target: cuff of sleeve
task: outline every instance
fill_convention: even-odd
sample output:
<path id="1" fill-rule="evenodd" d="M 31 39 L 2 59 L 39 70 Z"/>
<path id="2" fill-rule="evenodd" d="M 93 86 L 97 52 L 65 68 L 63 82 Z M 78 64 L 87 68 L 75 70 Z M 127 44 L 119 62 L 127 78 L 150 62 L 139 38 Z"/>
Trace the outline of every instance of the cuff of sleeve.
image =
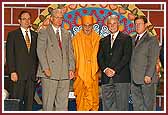
<path id="1" fill-rule="evenodd" d="M 105 74 L 105 71 L 109 68 L 105 68 L 103 71 Z"/>
<path id="2" fill-rule="evenodd" d="M 119 71 L 117 68 L 113 68 L 115 72 L 116 75 Z"/>

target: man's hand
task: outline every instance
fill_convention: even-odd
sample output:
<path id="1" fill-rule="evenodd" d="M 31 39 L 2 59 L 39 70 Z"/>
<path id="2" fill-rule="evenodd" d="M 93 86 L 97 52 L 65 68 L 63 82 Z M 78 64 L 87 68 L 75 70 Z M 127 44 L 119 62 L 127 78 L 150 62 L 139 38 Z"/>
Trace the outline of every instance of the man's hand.
<path id="1" fill-rule="evenodd" d="M 69 78 L 70 80 L 74 78 L 75 77 L 74 72 L 70 70 L 69 73 Z"/>
<path id="2" fill-rule="evenodd" d="M 11 79 L 13 82 L 17 82 L 18 80 L 18 76 L 16 72 L 12 72 L 14 73 L 11 73 Z"/>
<path id="3" fill-rule="evenodd" d="M 50 77 L 51 75 L 51 70 L 50 69 L 46 69 L 45 68 L 44 73 L 47 77 Z"/>
<path id="4" fill-rule="evenodd" d="M 113 69 L 109 68 L 108 67 L 105 71 L 105 74 L 109 77 L 113 77 L 115 75 L 115 71 Z"/>
<path id="5" fill-rule="evenodd" d="M 145 76 L 144 79 L 144 83 L 146 84 L 150 84 L 152 81 L 151 77 L 147 76 Z"/>

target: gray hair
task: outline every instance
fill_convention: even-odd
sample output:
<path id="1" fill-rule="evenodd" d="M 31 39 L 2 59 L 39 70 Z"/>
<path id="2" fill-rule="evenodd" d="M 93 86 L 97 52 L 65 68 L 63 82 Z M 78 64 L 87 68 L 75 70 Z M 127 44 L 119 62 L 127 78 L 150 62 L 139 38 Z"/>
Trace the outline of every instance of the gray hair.
<path id="1" fill-rule="evenodd" d="M 107 22 L 111 20 L 112 19 L 117 19 L 119 23 L 119 19 L 117 15 L 111 15 L 107 17 Z"/>
<path id="2" fill-rule="evenodd" d="M 64 13 L 62 9 L 53 9 L 51 12 L 51 16 L 53 16 L 58 13 L 62 14 L 63 16 L 64 14 Z"/>

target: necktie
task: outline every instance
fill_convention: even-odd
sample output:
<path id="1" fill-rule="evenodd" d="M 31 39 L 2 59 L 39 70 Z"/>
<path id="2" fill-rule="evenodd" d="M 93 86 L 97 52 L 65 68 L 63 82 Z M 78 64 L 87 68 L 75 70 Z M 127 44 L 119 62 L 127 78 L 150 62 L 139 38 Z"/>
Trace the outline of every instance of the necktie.
<path id="1" fill-rule="evenodd" d="M 29 36 L 28 35 L 28 31 L 25 31 L 26 33 L 25 37 L 26 45 L 28 49 L 29 52 L 30 49 L 30 45 L 31 45 Z"/>
<path id="2" fill-rule="evenodd" d="M 136 46 L 139 40 L 140 36 L 139 36 L 136 38 L 135 45 Z"/>
<path id="3" fill-rule="evenodd" d="M 112 48 L 114 41 L 114 35 L 111 35 L 111 48 Z"/>
<path id="4" fill-rule="evenodd" d="M 62 45 L 59 34 L 59 31 L 57 29 L 56 36 L 57 37 L 60 49 L 62 49 Z"/>

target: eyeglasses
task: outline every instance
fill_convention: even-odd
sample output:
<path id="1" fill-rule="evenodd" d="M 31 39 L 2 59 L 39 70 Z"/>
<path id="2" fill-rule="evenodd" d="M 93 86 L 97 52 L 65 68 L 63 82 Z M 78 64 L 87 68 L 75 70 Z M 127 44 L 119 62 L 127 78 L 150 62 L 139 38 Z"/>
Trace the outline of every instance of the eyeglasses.
<path id="1" fill-rule="evenodd" d="M 28 20 L 28 21 L 32 19 L 30 18 L 21 18 L 21 20 L 26 21 L 24 20 Z"/>
<path id="2" fill-rule="evenodd" d="M 63 17 L 58 17 L 52 16 L 56 19 L 60 19 L 63 20 Z"/>

